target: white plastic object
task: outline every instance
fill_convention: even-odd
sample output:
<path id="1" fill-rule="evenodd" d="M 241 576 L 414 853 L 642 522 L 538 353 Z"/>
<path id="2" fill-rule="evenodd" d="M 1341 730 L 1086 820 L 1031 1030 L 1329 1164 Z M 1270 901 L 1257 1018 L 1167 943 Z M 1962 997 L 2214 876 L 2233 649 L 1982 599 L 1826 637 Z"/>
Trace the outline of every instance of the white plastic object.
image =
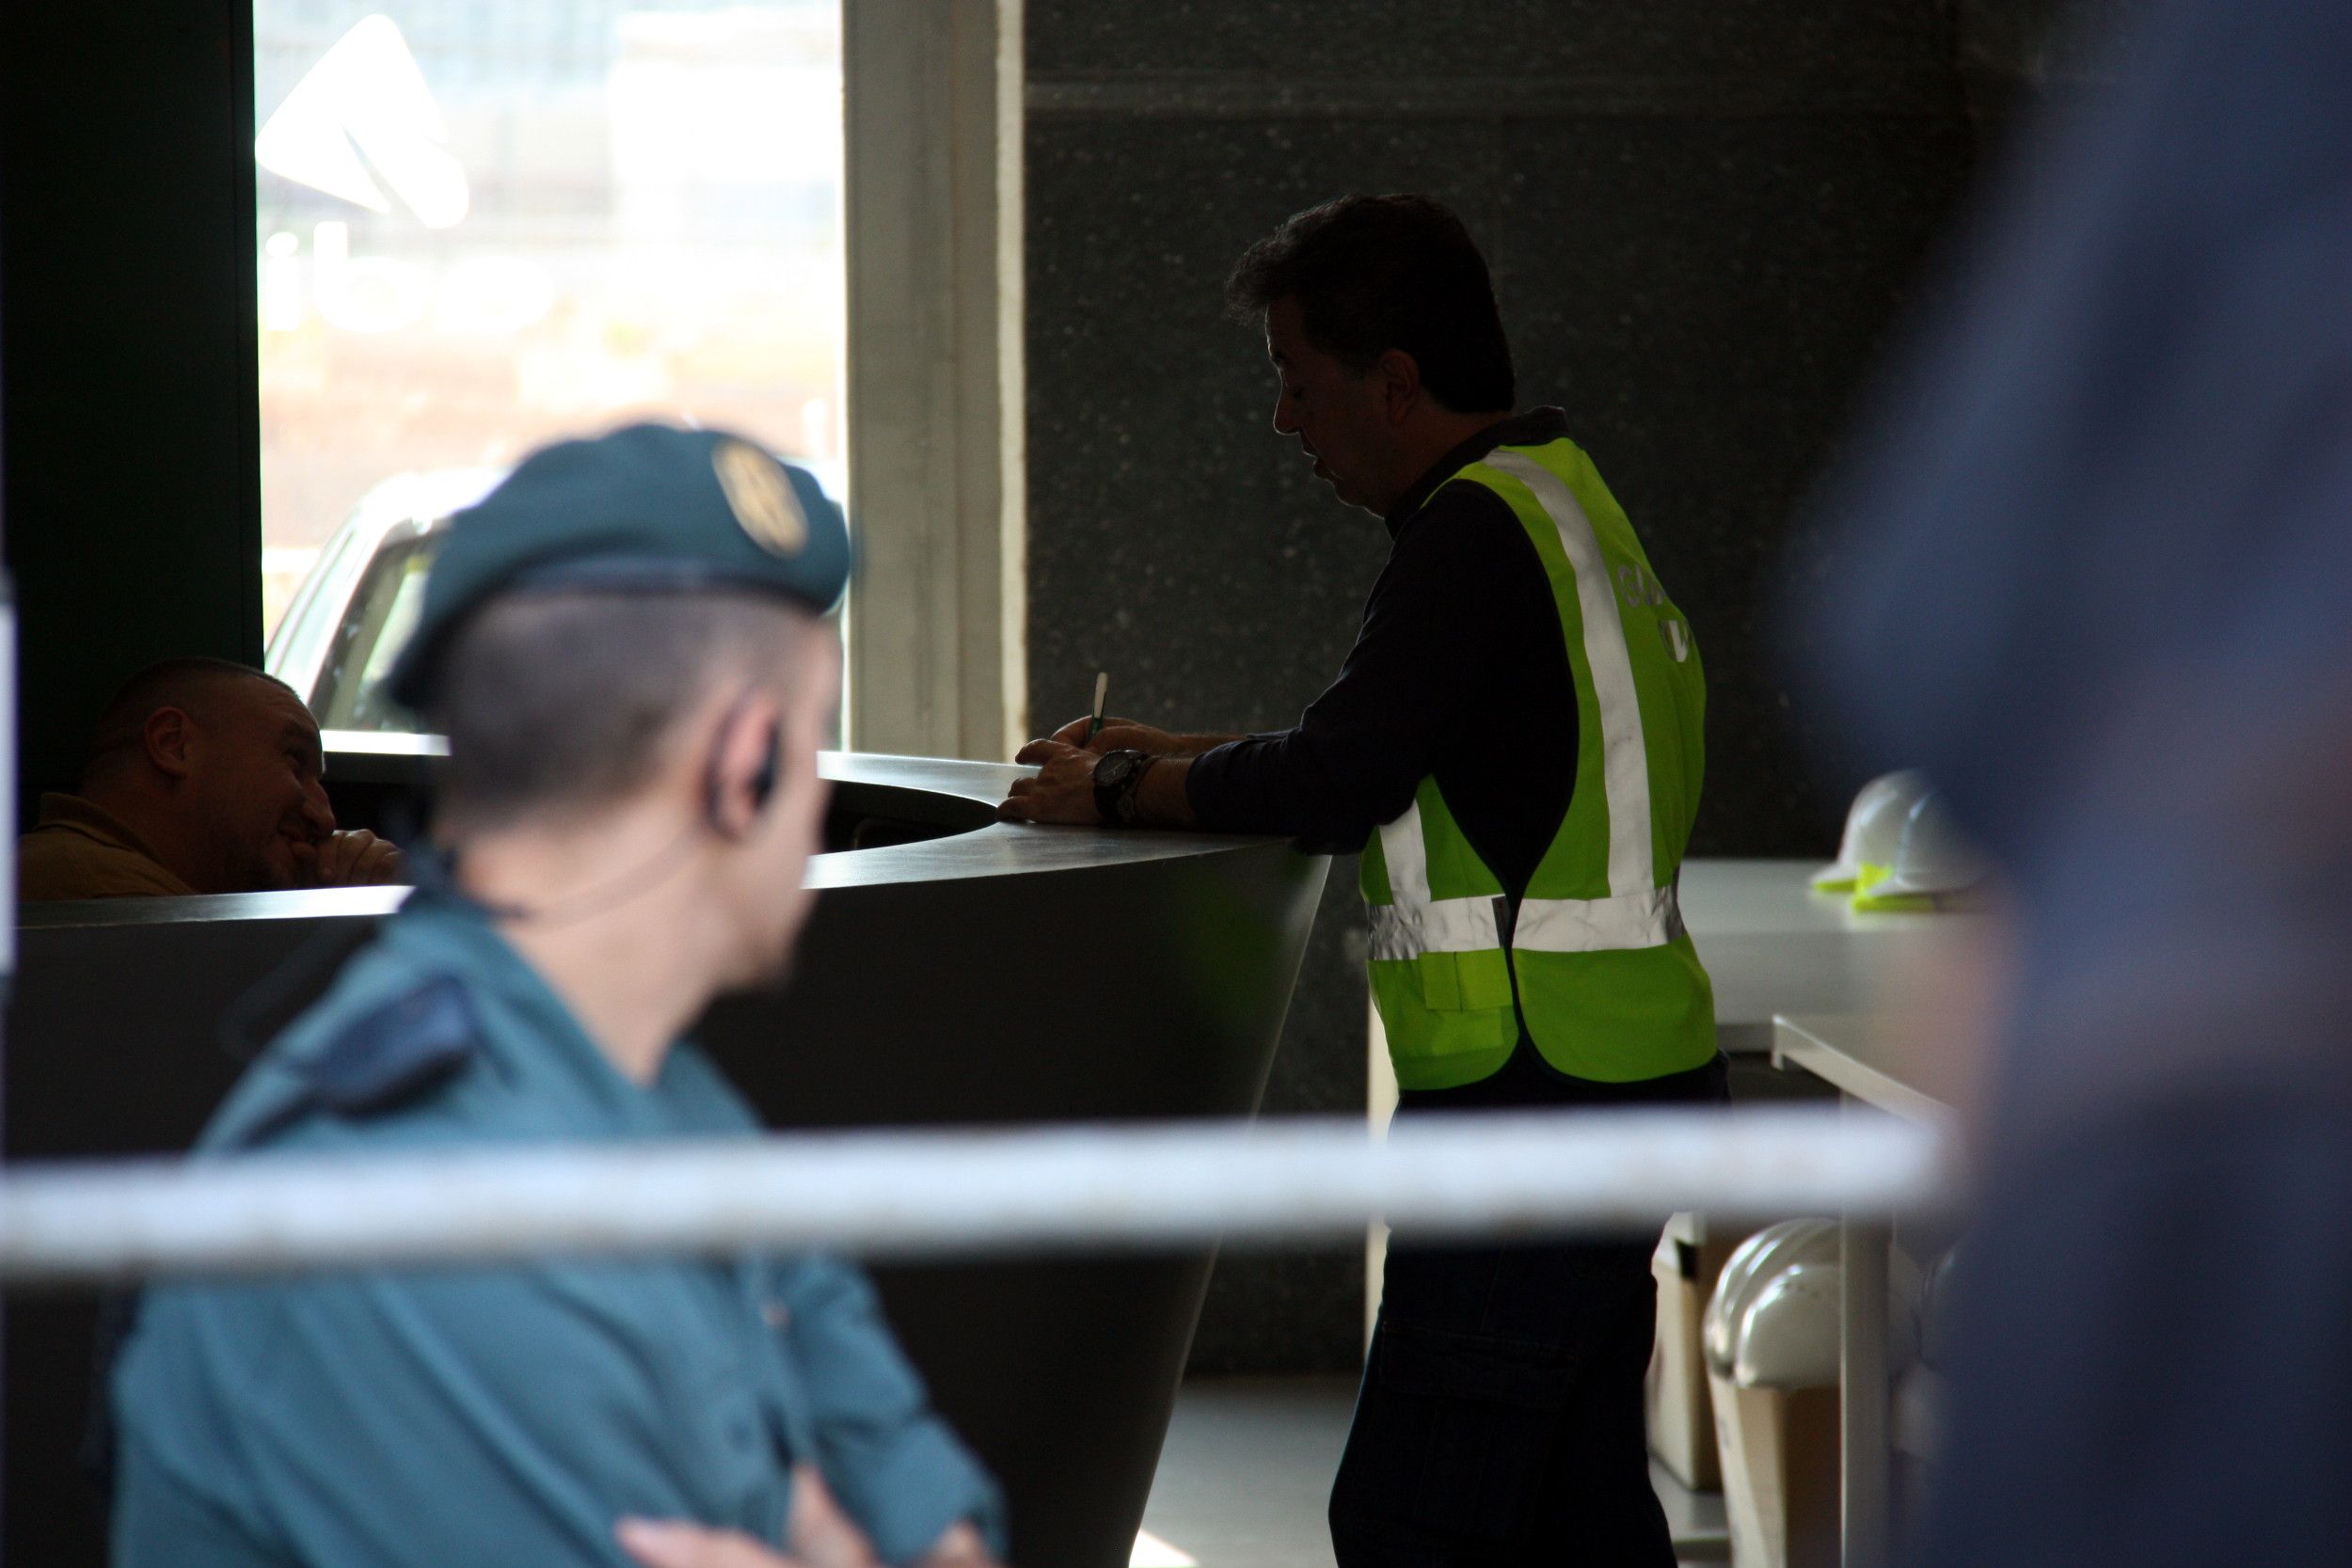
<path id="1" fill-rule="evenodd" d="M 1953 1305 L 1953 1277 L 1960 1248 L 1947 1248 L 1926 1271 L 1919 1292 L 1917 1310 L 1918 1354 L 1923 1363 L 1933 1368 L 1947 1364 L 1948 1352 L 1949 1319 Z"/>
<path id="2" fill-rule="evenodd" d="M 1889 875 L 1869 886 L 1857 888 L 1857 908 L 1878 901 L 1924 900 L 1936 905 L 1963 902 L 1984 882 L 1989 868 L 1963 832 L 1941 793 L 1931 790 L 1914 802 L 1905 817 Z"/>
<path id="3" fill-rule="evenodd" d="M 1817 1387 L 1836 1384 L 1839 1376 L 1841 1265 L 1833 1259 L 1793 1262 L 1774 1272 L 1756 1291 L 1739 1320 L 1734 1337 L 1731 1375 L 1738 1387 L 1790 1389 Z"/>
<path id="4" fill-rule="evenodd" d="M 1836 861 L 1812 875 L 1811 885 L 1820 892 L 1851 893 L 1870 878 L 1884 874 L 1893 863 L 1909 810 L 1930 787 L 1924 774 L 1909 768 L 1881 775 L 1866 784 L 1856 795 L 1848 815 Z"/>
<path id="5" fill-rule="evenodd" d="M 1833 1220 L 1811 1218 L 1784 1221 L 1763 1228 L 1741 1243 L 1726 1261 L 1701 1323 L 1703 1347 L 1709 1369 L 1728 1375 L 1734 1363 L 1736 1326 L 1755 1295 L 1779 1269 L 1796 1261 L 1836 1261 L 1838 1256 L 1838 1228 Z"/>

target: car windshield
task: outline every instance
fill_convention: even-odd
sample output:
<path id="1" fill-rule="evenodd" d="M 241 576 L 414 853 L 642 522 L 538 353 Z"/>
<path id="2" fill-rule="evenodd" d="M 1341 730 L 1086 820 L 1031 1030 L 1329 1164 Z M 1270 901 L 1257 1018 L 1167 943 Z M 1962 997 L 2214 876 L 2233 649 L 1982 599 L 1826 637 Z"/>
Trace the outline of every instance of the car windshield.
<path id="1" fill-rule="evenodd" d="M 392 700 L 383 682 L 417 623 L 429 569 L 438 543 L 437 531 L 420 529 L 387 538 L 376 553 L 353 595 L 316 689 L 317 717 L 323 728 L 406 733 L 419 728 L 414 715 Z"/>

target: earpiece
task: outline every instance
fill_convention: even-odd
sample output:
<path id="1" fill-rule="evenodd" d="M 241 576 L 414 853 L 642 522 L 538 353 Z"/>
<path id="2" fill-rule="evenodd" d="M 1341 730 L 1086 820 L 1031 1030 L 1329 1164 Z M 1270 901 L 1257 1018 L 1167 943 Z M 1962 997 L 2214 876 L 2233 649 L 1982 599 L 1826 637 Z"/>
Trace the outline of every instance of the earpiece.
<path id="1" fill-rule="evenodd" d="M 755 814 L 763 813 L 771 800 L 777 785 L 781 763 L 781 741 L 780 725 L 771 722 L 768 731 L 766 749 L 761 765 L 749 781 L 749 791 Z"/>
<path id="2" fill-rule="evenodd" d="M 536 922 L 548 927 L 564 926 L 598 914 L 636 896 L 677 870 L 693 848 L 701 830 L 690 822 L 667 848 L 612 879 L 558 903 L 549 905 L 484 904 L 484 908 L 498 920 L 515 922 Z M 748 702 L 748 698 L 731 709 L 707 759 L 705 776 L 705 827 L 727 840 L 740 840 L 745 832 L 728 828 L 723 798 L 721 760 L 724 738 Z M 781 722 L 770 721 L 764 755 L 746 784 L 755 817 L 765 812 L 781 782 Z M 429 862 L 420 869 L 421 883 L 438 878 L 454 887 L 456 849 L 451 848 L 446 867 L 436 868 Z"/>
<path id="3" fill-rule="evenodd" d="M 745 783 L 755 817 L 764 812 L 772 799 L 779 783 L 781 765 L 781 725 L 771 721 L 768 730 L 764 753 L 757 768 Z M 723 786 L 719 751 L 715 745 L 707 767 L 706 784 L 706 816 L 712 829 L 727 838 L 740 836 L 725 828 L 726 816 L 723 809 Z M 745 699 L 731 709 L 720 731 L 722 741 L 750 699 Z"/>

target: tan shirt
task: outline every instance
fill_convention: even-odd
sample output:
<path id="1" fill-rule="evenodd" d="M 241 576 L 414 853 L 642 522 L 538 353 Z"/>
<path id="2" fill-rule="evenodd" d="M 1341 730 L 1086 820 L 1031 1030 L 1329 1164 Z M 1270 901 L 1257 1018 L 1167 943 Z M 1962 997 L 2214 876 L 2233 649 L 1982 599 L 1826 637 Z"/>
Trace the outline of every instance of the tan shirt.
<path id="1" fill-rule="evenodd" d="M 150 848 L 119 820 L 91 801 L 73 795 L 55 792 L 42 794 L 38 826 L 18 842 L 19 901 L 29 902 L 127 896 L 188 895 L 196 891 L 162 864 Z"/>

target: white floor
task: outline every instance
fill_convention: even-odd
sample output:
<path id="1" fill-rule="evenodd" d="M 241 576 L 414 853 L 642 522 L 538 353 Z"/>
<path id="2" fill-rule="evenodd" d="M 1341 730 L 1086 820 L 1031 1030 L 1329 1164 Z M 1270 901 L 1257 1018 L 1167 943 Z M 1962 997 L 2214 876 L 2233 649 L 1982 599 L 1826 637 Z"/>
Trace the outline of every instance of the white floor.
<path id="1" fill-rule="evenodd" d="M 1189 1382 L 1180 1394 L 1146 1513 L 1134 1568 L 1333 1568 L 1324 1505 L 1344 1441 L 1355 1391 L 1353 1381 L 1329 1379 L 1220 1380 Z M 1722 1500 L 1715 1495 L 1692 1496 L 1654 1465 L 1653 1478 L 1687 1562 L 1722 1562 L 1727 1558 Z"/>

